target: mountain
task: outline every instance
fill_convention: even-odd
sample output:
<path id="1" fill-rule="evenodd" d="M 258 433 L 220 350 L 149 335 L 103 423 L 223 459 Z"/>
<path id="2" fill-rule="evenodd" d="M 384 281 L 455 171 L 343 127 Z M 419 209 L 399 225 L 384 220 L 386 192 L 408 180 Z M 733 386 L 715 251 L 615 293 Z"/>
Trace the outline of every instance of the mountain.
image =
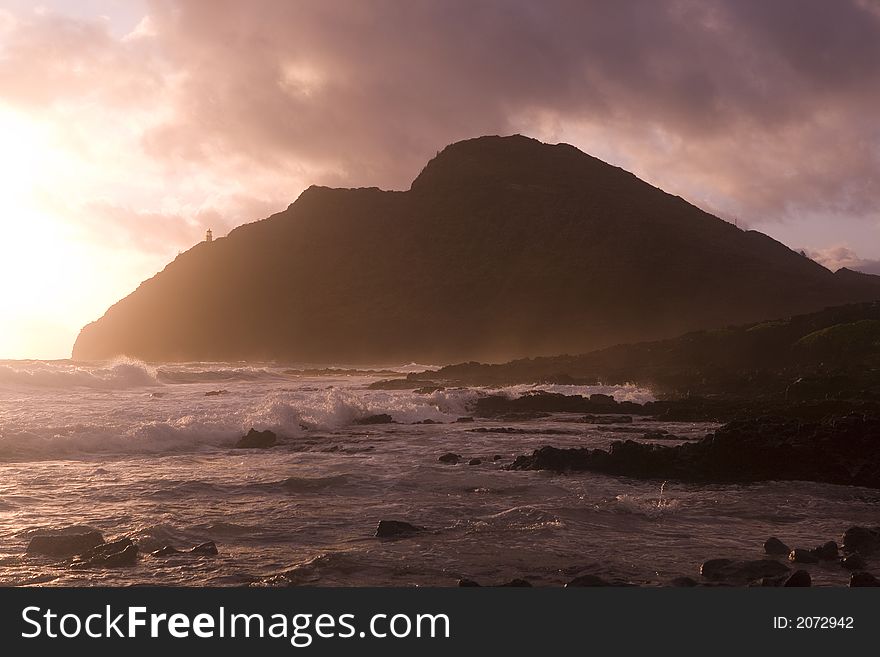
<path id="1" fill-rule="evenodd" d="M 521 136 L 492 136 L 454 143 L 431 160 L 406 191 L 311 187 L 283 212 L 233 230 L 227 237 L 197 244 L 81 331 L 73 350 L 74 359 L 103 359 L 123 354 L 153 361 L 262 359 L 323 363 L 453 362 L 466 359 L 499 360 L 540 354 L 581 353 L 608 345 L 674 336 L 690 330 L 760 320 L 880 297 L 878 278 L 849 272 L 834 274 L 762 233 L 742 230 L 567 144 L 549 145 Z"/>
<path id="2" fill-rule="evenodd" d="M 585 354 L 521 359 L 502 364 L 464 363 L 446 366 L 438 370 L 409 374 L 406 378 L 382 381 L 373 384 L 373 388 L 414 389 L 430 386 L 498 386 L 540 382 L 621 384 L 634 383 L 645 386 L 669 399 L 688 398 L 692 396 L 731 399 L 781 399 L 789 402 L 806 399 L 852 399 L 880 401 L 880 302 L 867 302 L 828 308 L 812 313 L 745 325 L 697 331 L 666 340 L 616 345 Z"/>

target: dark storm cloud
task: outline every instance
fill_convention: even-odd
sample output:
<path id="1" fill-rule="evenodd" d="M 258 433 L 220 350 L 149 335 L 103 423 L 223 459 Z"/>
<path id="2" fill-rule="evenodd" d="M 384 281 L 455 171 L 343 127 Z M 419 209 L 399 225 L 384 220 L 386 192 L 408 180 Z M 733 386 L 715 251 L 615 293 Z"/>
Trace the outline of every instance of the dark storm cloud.
<path id="1" fill-rule="evenodd" d="M 522 129 L 542 136 L 529 117 L 542 117 L 555 125 L 603 128 L 627 160 L 657 165 L 668 174 L 699 175 L 727 207 L 743 214 L 780 217 L 805 207 L 866 214 L 877 196 L 880 95 L 880 15 L 876 3 L 839 1 L 747 0 L 704 2 L 623 2 L 256 2 L 158 2 L 152 12 L 165 55 L 186 76 L 177 94 L 175 118 L 146 136 L 147 147 L 156 155 L 208 160 L 225 151 L 247 154 L 257 162 L 296 159 L 324 169 L 326 179 L 350 183 L 405 187 L 426 159 L 440 146 L 464 137 Z M 658 152 L 649 135 L 662 134 L 666 152 Z"/>
<path id="2" fill-rule="evenodd" d="M 877 220 L 876 203 L 880 190 L 880 4 L 875 0 L 635 0 L 626 1 L 425 0 L 254 0 L 154 0 L 136 38 L 115 41 L 105 27 L 48 17 L 21 23 L 0 51 L 1 100 L 32 107 L 93 93 L 104 106 L 155 106 L 163 118 L 143 128 L 140 145 L 154 159 L 202 170 L 238 171 L 239 179 L 267 171 L 288 171 L 295 181 L 405 188 L 428 158 L 449 142 L 478 135 L 520 131 L 540 138 L 568 140 L 704 206 L 746 222 L 791 218 L 805 211 Z"/>

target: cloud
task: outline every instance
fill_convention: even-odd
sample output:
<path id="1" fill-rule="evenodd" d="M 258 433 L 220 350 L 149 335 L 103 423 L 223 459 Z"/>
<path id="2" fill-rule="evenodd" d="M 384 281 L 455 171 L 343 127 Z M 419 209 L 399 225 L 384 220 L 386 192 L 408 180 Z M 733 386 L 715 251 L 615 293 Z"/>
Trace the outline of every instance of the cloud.
<path id="1" fill-rule="evenodd" d="M 400 2 L 393 0 L 286 1 L 152 0 L 139 24 L 125 38 L 116 38 L 106 21 L 73 19 L 54 13 L 0 16 L 0 27 L 6 34 L 0 57 L 0 102 L 66 127 L 70 148 L 83 153 L 112 141 L 114 154 L 98 153 L 106 168 L 127 166 L 157 191 L 168 181 L 161 204 L 117 180 L 124 190 L 92 193 L 116 207 L 130 207 L 142 220 L 120 222 L 138 228 L 151 218 L 173 240 L 190 239 L 186 228 L 202 205 L 197 194 L 215 194 L 228 182 L 239 196 L 253 196 L 252 206 L 282 208 L 308 183 L 405 188 L 431 155 L 451 141 L 483 134 L 522 132 L 551 141 L 566 140 L 725 217 L 751 222 L 794 221 L 806 211 L 860 220 L 875 216 L 880 180 L 880 4 L 875 0 L 743 0 L 593 1 L 461 0 Z M 219 214 L 227 208 L 209 200 Z"/>
<path id="2" fill-rule="evenodd" d="M 845 245 L 838 245 L 823 249 L 806 251 L 808 256 L 833 272 L 844 267 L 870 274 L 880 274 L 880 259 L 866 259 L 859 257 L 855 251 Z"/>

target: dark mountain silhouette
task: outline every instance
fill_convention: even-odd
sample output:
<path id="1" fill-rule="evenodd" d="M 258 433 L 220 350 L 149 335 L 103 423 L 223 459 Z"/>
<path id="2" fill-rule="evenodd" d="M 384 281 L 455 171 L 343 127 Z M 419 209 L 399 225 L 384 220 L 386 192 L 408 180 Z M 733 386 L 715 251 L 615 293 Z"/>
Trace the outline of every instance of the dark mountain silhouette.
<path id="1" fill-rule="evenodd" d="M 310 187 L 285 211 L 233 230 L 228 237 L 196 245 L 82 331 L 72 351 L 76 359 L 101 359 L 123 354 L 151 360 L 210 360 L 259 359 L 362 363 L 411 361 L 450 362 L 466 359 L 498 360 L 537 354 L 580 353 L 611 344 L 674 336 L 689 330 L 753 321 L 880 297 L 877 279 L 849 272 L 837 275 L 761 233 L 740 229 L 566 144 L 548 145 L 522 136 L 478 138 L 450 145 L 429 162 L 407 192 Z"/>

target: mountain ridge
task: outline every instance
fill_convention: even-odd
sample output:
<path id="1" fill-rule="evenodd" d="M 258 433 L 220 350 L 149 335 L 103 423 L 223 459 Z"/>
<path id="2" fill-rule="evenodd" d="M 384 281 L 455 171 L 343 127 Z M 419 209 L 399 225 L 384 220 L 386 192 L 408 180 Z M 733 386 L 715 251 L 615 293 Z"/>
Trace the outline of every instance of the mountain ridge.
<path id="1" fill-rule="evenodd" d="M 395 361 L 450 362 L 467 359 L 496 360 L 555 353 L 579 353 L 616 343 L 675 336 L 690 330 L 758 320 L 880 297 L 878 282 L 845 273 L 838 276 L 764 234 L 739 228 L 569 145 L 547 145 L 523 136 L 474 138 L 447 146 L 428 162 L 407 191 L 310 186 L 286 210 L 234 229 L 228 236 L 194 246 L 80 332 L 72 357 L 87 361 L 124 355 L 153 360 L 280 360 L 306 362 L 386 363 Z"/>

